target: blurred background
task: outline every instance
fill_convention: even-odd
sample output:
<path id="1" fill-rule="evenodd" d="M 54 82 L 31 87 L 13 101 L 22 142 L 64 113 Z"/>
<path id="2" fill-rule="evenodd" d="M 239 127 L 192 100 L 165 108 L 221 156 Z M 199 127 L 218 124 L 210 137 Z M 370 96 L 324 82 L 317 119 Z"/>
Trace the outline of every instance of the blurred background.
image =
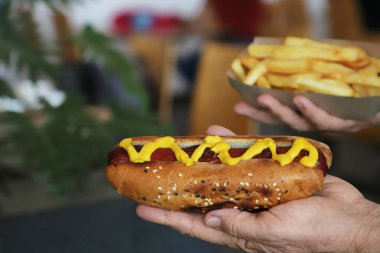
<path id="1" fill-rule="evenodd" d="M 329 143 L 334 154 L 334 162 L 330 172 L 354 184 L 369 199 L 380 202 L 380 129 L 373 129 L 354 134 L 297 132 L 282 126 L 273 126 L 261 124 L 235 114 L 232 107 L 241 99 L 227 81 L 226 72 L 231 62 L 255 36 L 283 37 L 289 35 L 317 38 L 337 38 L 362 41 L 380 42 L 379 2 L 367 0 L 234 0 L 155 0 L 0 0 L 0 253 L 31 252 L 209 252 L 222 253 L 238 251 L 192 239 L 161 226 L 142 221 L 135 216 L 135 204 L 119 196 L 107 183 L 103 174 L 108 152 L 123 137 L 141 135 L 174 135 L 203 134 L 210 124 L 220 124 L 240 134 L 290 134 L 307 136 Z"/>

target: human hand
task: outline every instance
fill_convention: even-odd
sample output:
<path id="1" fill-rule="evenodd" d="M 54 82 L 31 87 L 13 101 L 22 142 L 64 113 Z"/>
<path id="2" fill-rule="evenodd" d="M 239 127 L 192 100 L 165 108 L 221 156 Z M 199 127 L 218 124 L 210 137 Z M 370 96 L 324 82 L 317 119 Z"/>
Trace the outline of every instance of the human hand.
<path id="1" fill-rule="evenodd" d="M 375 245 L 378 240 L 376 233 L 379 233 L 380 221 L 380 209 L 378 205 L 365 199 L 357 189 L 348 183 L 338 178 L 331 176 L 326 176 L 324 189 L 315 195 L 305 199 L 287 202 L 258 213 L 251 213 L 234 209 L 224 209 L 212 211 L 204 214 L 169 211 L 140 205 L 137 209 L 138 216 L 146 220 L 171 227 L 184 234 L 215 243 L 241 249 L 247 252 L 373 252 L 379 252 L 380 245 Z M 217 135 L 232 135 L 232 131 L 216 126 L 208 129 L 208 134 Z"/>
<path id="2" fill-rule="evenodd" d="M 253 107 L 244 102 L 238 103 L 235 107 L 235 111 L 239 114 L 244 115 L 264 123 L 275 124 L 284 123 L 297 130 L 302 131 L 323 130 L 353 132 L 371 127 L 376 125 L 380 125 L 380 112 L 375 115 L 374 118 L 369 121 L 360 121 L 344 119 L 333 116 L 315 105 L 315 104 L 305 97 L 301 96 L 295 96 L 292 102 L 296 105 L 300 112 L 298 113 L 287 106 L 284 105 L 272 96 L 267 94 L 259 96 L 257 102 L 266 109 L 261 109 Z"/>

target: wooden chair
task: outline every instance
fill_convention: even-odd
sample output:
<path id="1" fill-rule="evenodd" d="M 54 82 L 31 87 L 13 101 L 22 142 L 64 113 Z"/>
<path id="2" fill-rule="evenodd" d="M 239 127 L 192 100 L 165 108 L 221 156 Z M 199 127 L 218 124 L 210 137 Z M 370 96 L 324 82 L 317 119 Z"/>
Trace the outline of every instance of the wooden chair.
<path id="1" fill-rule="evenodd" d="M 232 62 L 238 55 L 244 47 L 230 44 L 209 41 L 204 44 L 201 54 L 196 81 L 193 93 L 190 109 L 189 130 L 189 134 L 205 134 L 208 127 L 213 124 L 221 125 L 228 128 L 238 134 L 246 134 L 253 133 L 254 126 L 251 120 L 235 113 L 233 109 L 235 104 L 241 99 L 237 92 L 231 87 L 226 76 L 226 72 Z"/>
<path id="2" fill-rule="evenodd" d="M 72 32 L 72 28 L 70 23 L 67 17 L 64 13 L 57 9 L 53 9 L 53 13 L 52 20 L 54 24 L 57 40 L 63 61 L 67 63 L 74 63 L 79 62 L 81 57 L 78 48 L 73 42 L 69 40 L 67 36 Z"/>
<path id="3" fill-rule="evenodd" d="M 170 81 L 171 74 L 175 71 L 178 51 L 177 50 L 177 45 L 174 39 L 168 36 L 164 36 L 142 33 L 144 34 L 134 34 L 129 36 L 127 41 L 130 48 L 137 56 L 141 58 L 151 74 L 157 91 L 159 121 L 162 123 L 170 123 L 172 115 L 172 91 Z"/>

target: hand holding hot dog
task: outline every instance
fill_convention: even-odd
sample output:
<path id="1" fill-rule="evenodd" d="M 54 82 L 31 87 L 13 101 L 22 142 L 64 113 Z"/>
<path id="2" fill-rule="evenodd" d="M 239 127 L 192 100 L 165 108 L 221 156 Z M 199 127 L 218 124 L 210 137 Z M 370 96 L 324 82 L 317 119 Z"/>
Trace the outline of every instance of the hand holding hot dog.
<path id="1" fill-rule="evenodd" d="M 297 112 L 286 106 L 270 95 L 266 94 L 258 97 L 258 103 L 264 108 L 256 108 L 244 102 L 238 103 L 235 107 L 235 111 L 239 114 L 247 116 L 255 120 L 270 124 L 278 124 L 283 123 L 299 131 L 311 131 L 316 130 L 353 132 L 377 126 L 380 126 L 380 112 L 375 115 L 370 121 L 359 121 L 339 118 L 331 115 L 317 106 L 304 96 L 296 96 L 293 100 L 294 104 L 298 107 L 300 113 Z"/>
<path id="2" fill-rule="evenodd" d="M 182 233 L 207 241 L 241 249 L 247 252 L 379 252 L 380 244 L 377 237 L 380 232 L 380 206 L 365 199 L 357 189 L 348 183 L 335 177 L 326 176 L 324 189 L 314 196 L 305 199 L 288 202 L 274 207 L 268 210 L 255 214 L 234 209 L 226 209 L 211 211 L 206 214 L 199 214 L 170 211 L 140 205 L 137 210 L 137 214 L 143 219 L 172 227 Z M 208 133 L 220 135 L 231 134 L 228 130 L 215 126 L 210 128 Z"/>

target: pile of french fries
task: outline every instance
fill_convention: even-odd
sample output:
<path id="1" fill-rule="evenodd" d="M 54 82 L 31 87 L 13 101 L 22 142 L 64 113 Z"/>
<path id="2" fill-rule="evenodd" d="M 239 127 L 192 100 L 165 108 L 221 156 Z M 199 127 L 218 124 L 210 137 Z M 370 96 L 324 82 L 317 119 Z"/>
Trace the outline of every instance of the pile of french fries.
<path id="1" fill-rule="evenodd" d="M 310 39 L 294 37 L 286 37 L 283 44 L 279 45 L 260 45 L 252 43 L 248 46 L 247 53 L 232 62 L 231 67 L 236 77 L 243 83 L 248 85 L 269 88 L 273 88 L 297 92 L 309 92 L 326 94 L 338 96 L 353 97 L 380 96 L 380 60 L 368 56 L 364 50 L 355 46 L 343 46 L 332 44 L 318 42 Z"/>

